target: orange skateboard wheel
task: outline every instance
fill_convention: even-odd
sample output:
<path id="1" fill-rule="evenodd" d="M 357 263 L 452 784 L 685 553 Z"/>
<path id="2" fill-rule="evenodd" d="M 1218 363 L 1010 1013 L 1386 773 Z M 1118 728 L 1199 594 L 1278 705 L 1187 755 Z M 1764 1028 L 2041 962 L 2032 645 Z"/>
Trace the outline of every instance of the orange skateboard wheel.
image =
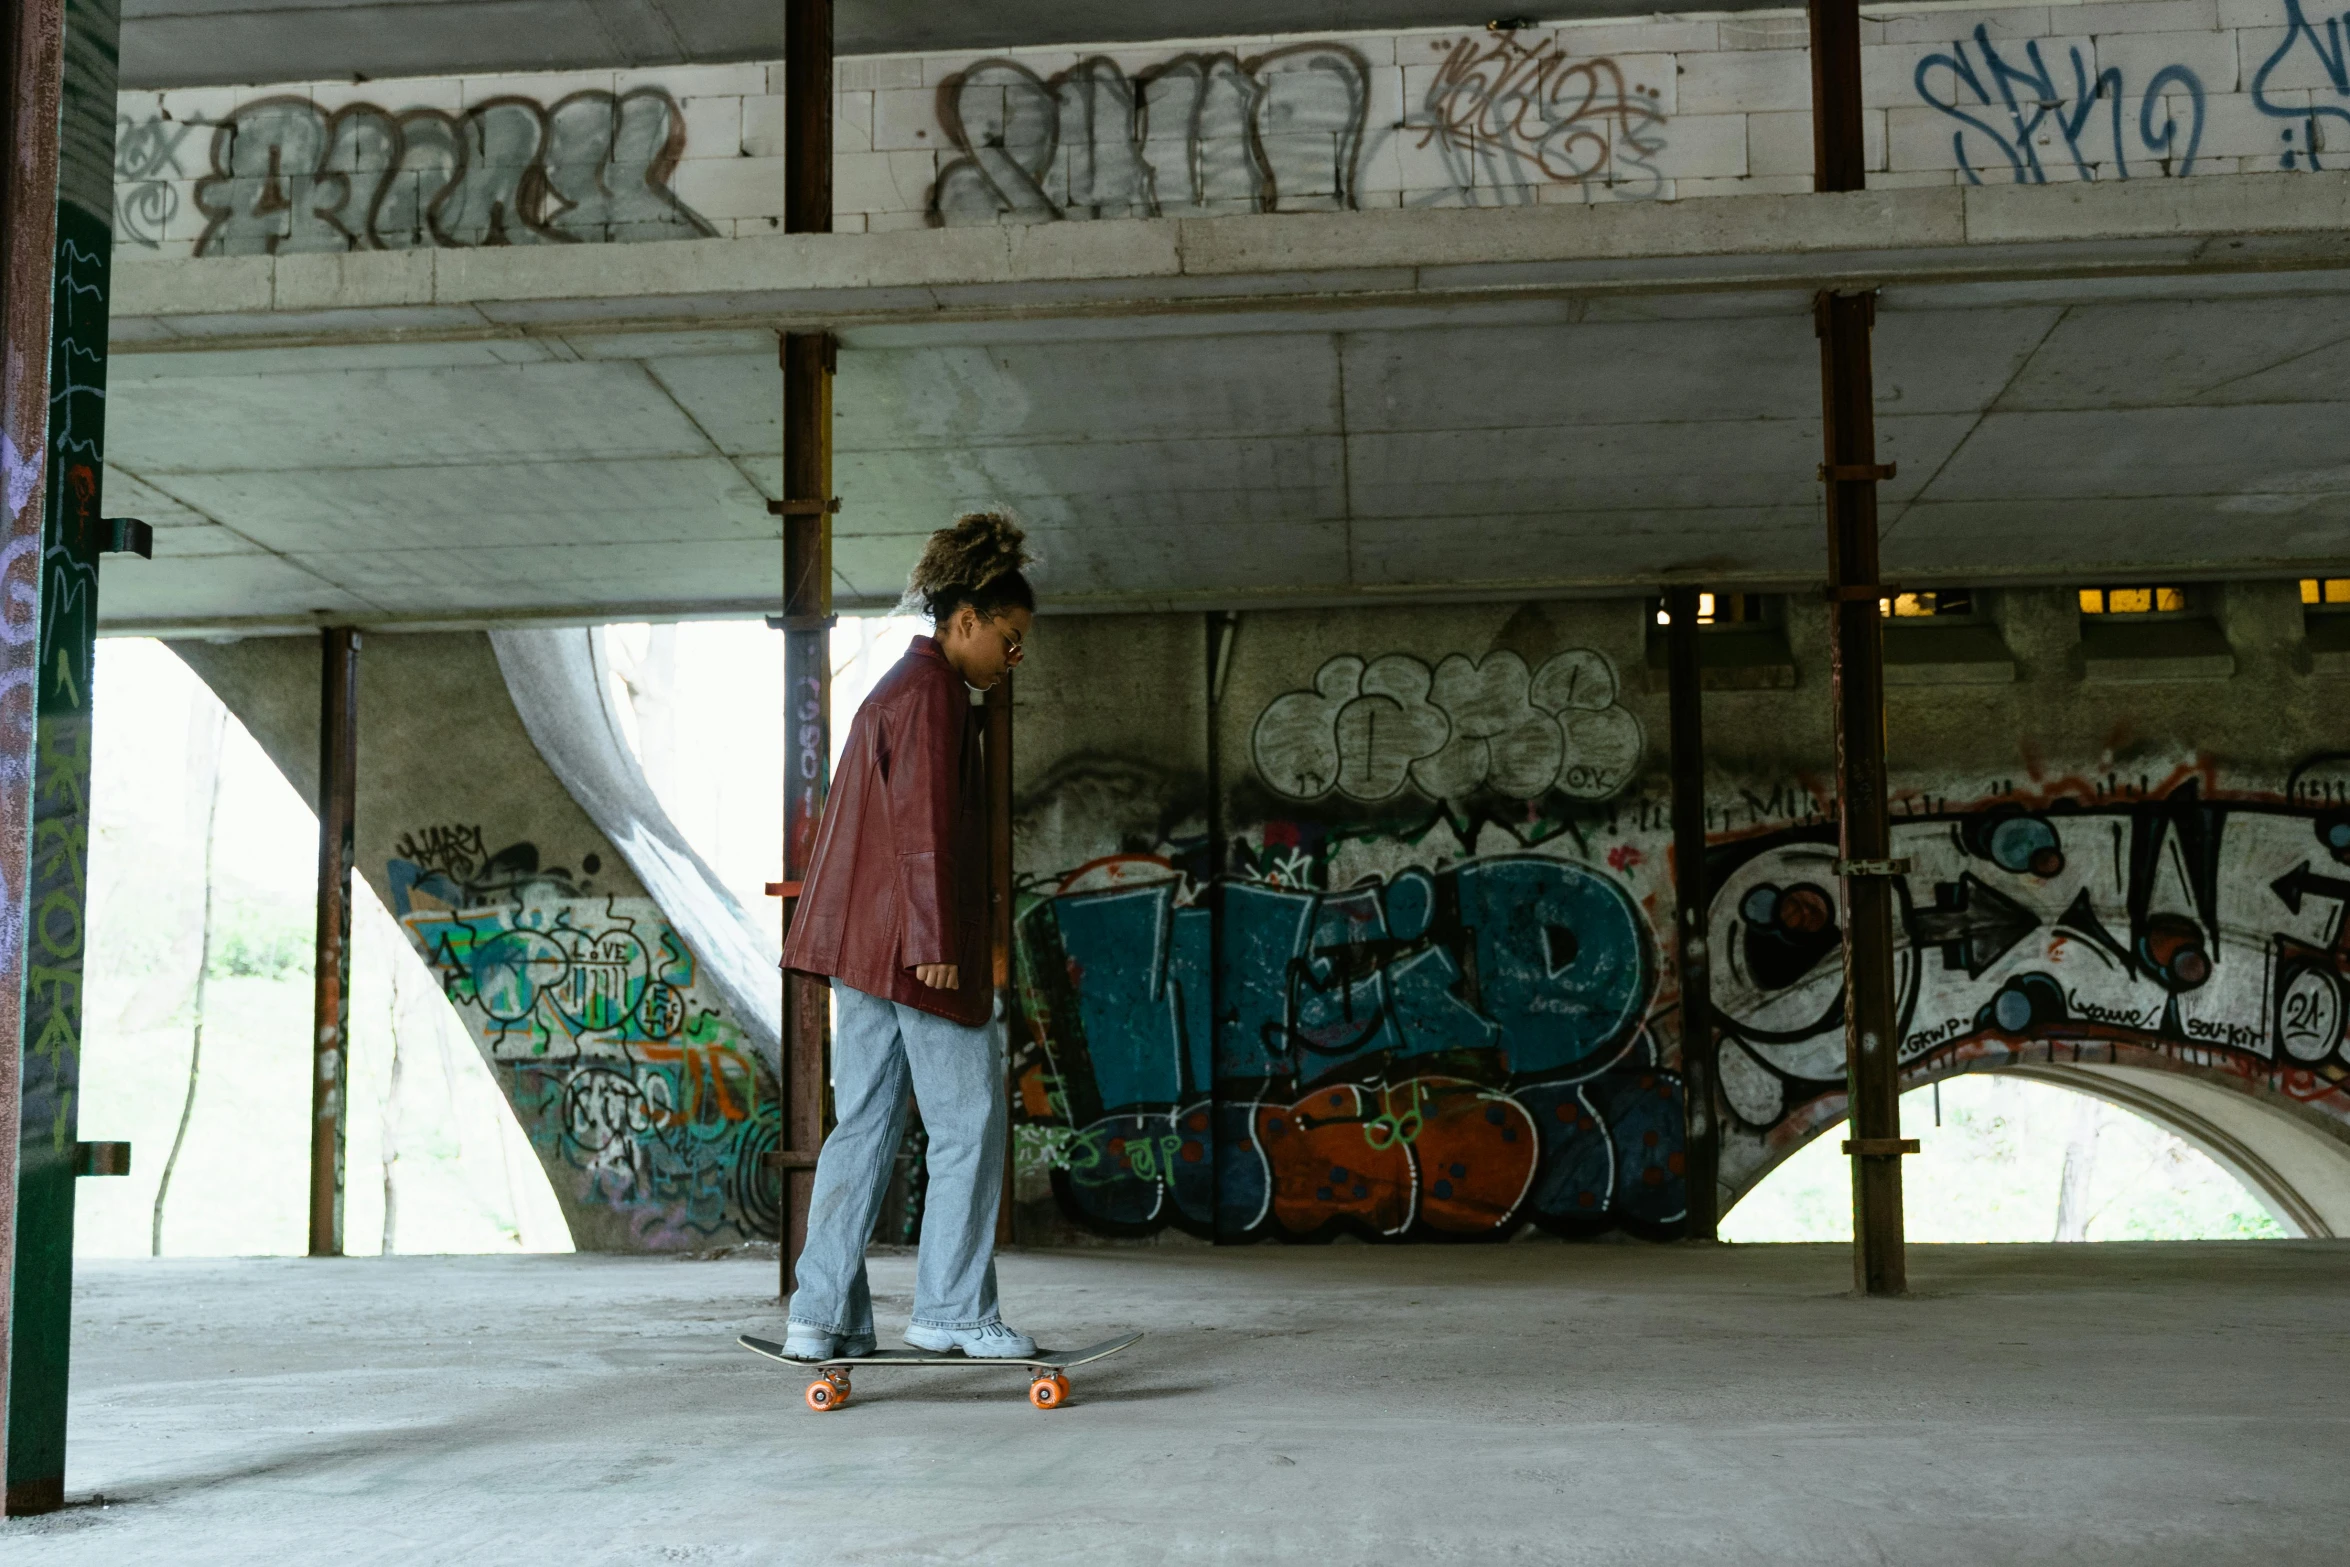
<path id="1" fill-rule="evenodd" d="M 1029 1397 L 1033 1405 L 1040 1409 L 1053 1409 L 1066 1402 L 1068 1395 L 1068 1385 L 1065 1378 L 1056 1375 L 1033 1379 L 1030 1390 Z"/>
<path id="2" fill-rule="evenodd" d="M 847 1377 L 836 1374 L 832 1374 L 810 1384 L 805 1393 L 805 1401 L 811 1410 L 821 1413 L 839 1408 L 849 1400 L 850 1386 Z"/>

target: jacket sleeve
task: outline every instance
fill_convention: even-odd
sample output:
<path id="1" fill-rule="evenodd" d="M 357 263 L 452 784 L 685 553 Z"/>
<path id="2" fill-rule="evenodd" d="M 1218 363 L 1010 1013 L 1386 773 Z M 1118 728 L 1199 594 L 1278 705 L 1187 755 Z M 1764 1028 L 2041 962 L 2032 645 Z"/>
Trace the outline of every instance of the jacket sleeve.
<path id="1" fill-rule="evenodd" d="M 904 968 L 957 962 L 955 832 L 958 819 L 961 751 L 968 716 L 959 681 L 925 678 L 892 716 L 885 794 L 897 855 L 898 892 L 904 916 L 899 963 Z"/>

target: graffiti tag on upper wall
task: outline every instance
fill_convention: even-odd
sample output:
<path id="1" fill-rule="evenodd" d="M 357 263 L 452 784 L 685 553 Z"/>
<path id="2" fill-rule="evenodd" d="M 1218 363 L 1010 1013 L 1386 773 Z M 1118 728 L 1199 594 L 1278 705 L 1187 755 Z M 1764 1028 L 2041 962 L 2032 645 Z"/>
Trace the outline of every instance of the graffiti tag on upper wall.
<path id="1" fill-rule="evenodd" d="M 1317 671 L 1312 690 L 1285 693 L 1266 705 L 1251 733 L 1251 752 L 1258 773 L 1275 792 L 1290 799 L 1317 800 L 1334 793 L 1365 804 L 1388 800 L 1410 788 L 1433 800 L 1458 801 L 1485 789 L 1514 800 L 1533 800 L 1554 789 L 1575 799 L 1603 799 L 1621 790 L 1638 771 L 1645 740 L 1637 718 L 1619 703 L 1615 667 L 1597 652 L 1580 649 L 1557 654 L 1532 674 L 1517 653 L 1499 650 L 1477 661 L 1455 653 L 1431 667 L 1412 655 L 1390 654 L 1368 661 L 1353 655 L 1334 656 Z"/>
<path id="2" fill-rule="evenodd" d="M 330 112 L 299 96 L 267 98 L 243 105 L 212 127 L 209 171 L 194 185 L 193 200 L 209 221 L 194 247 L 198 256 L 590 242 L 636 242 L 708 236 L 715 231 L 668 187 L 685 147 L 685 120 L 668 92 L 644 87 L 622 94 L 590 89 L 549 104 L 514 96 L 489 99 L 458 115 L 431 108 L 392 109 L 360 102 Z M 126 241 L 153 247 L 178 208 L 172 183 L 190 126 L 157 120 L 124 123 L 117 154 L 117 212 Z"/>
<path id="3" fill-rule="evenodd" d="M 2206 85 L 2198 72 L 2182 62 L 2163 65 L 2133 83 L 2119 67 L 2094 65 L 2094 44 L 2066 41 L 2057 59 L 2055 39 L 1996 43 L 1982 24 L 1970 36 L 1918 61 L 1912 79 L 1918 98 L 1956 123 L 1950 141 L 1960 171 L 1971 184 L 2003 176 L 2017 183 L 2045 183 L 2053 176 L 2088 180 L 2153 175 L 2181 177 L 2196 173 L 2209 111 Z M 2255 109 L 2276 124 L 2275 168 L 2285 171 L 2322 169 L 2328 119 L 2350 132 L 2350 62 L 2343 45 L 2350 12 L 2313 24 L 2302 0 L 2283 0 L 2285 34 L 2263 58 L 2246 87 Z M 2306 94 L 2273 88 L 2279 73 L 2296 67 L 2327 82 Z"/>
<path id="4" fill-rule="evenodd" d="M 935 218 L 948 225 L 1275 211 L 1331 210 L 1352 207 L 1369 90 L 1368 67 L 1360 54 L 1342 46 L 1306 43 L 1243 61 L 1231 53 L 1185 54 L 1129 77 L 1107 58 L 1091 58 L 1046 81 L 1010 59 L 985 60 L 941 84 L 938 118 L 962 156 L 942 169 L 932 197 Z"/>
<path id="5" fill-rule="evenodd" d="M 572 1201 L 621 1211 L 636 1242 L 650 1249 L 692 1248 L 777 1235 L 780 1193 L 763 1157 L 780 1146 L 780 1105 L 770 1073 L 698 983 L 696 957 L 648 898 L 584 897 L 568 870 L 541 866 L 531 843 L 486 852 L 479 828 L 455 825 L 406 834 L 387 868 L 396 914 L 474 1035 L 550 1176 Z"/>
<path id="6" fill-rule="evenodd" d="M 1600 184 L 1615 187 L 1622 197 L 1660 194 L 1663 176 L 1652 161 L 1666 149 L 1660 88 L 1627 81 L 1621 66 L 1611 57 L 1573 58 L 1555 35 L 1529 46 L 1504 33 L 1465 36 L 1452 46 L 1419 108 L 1401 128 L 1419 131 L 1418 146 L 1437 145 L 1456 188 L 1469 204 L 1530 204 L 1541 185 Z"/>
<path id="7" fill-rule="evenodd" d="M 1653 161 L 1666 147 L 1660 88 L 1628 81 L 1613 58 L 1572 59 L 1555 37 L 1524 45 L 1506 33 L 1439 42 L 1446 57 L 1418 107 L 1397 126 L 1368 126 L 1372 73 L 1361 53 L 1334 42 L 1298 44 L 1246 59 L 1229 52 L 1187 53 L 1129 74 L 1109 58 L 1093 57 L 1048 79 L 1007 58 L 983 61 L 941 84 L 939 120 L 961 156 L 943 168 L 933 191 L 932 216 L 945 225 L 1355 209 L 1362 162 L 1395 133 L 1440 153 L 1451 187 L 1416 199 L 1479 204 L 1531 204 L 1544 184 L 1605 185 L 1628 197 L 1662 193 L 1662 177 Z"/>

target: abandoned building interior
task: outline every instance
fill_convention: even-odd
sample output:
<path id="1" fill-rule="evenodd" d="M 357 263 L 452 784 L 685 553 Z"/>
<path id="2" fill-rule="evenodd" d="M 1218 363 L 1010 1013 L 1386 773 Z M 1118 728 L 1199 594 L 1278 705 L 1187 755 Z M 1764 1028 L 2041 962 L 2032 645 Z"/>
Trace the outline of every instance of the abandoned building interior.
<path id="1" fill-rule="evenodd" d="M 2350 372 L 2350 14 L 2326 0 L 1929 0 L 1640 14 L 1605 0 L 1498 18 L 1412 0 L 900 5 L 887 0 L 21 0 L 8 31 L 0 694 L 0 1361 L 10 1561 L 471 1561 L 548 1547 L 585 1560 L 2313 1562 L 2340 1556 L 2340 1301 L 2350 1270 L 2350 487 L 2337 371 Z M 1039 614 L 1005 681 L 973 697 L 993 1003 L 1012 1123 L 996 1234 L 1006 1308 L 1053 1347 L 1144 1336 L 1041 1397 L 1000 1366 L 858 1379 L 844 1410 L 735 1342 L 781 1331 L 833 1105 L 827 980 L 779 968 L 851 716 L 927 625 L 900 602 L 926 539 L 974 510 L 1026 528 Z M 911 1121 L 868 1251 L 889 1341 L 913 1302 L 927 1135 Z"/>

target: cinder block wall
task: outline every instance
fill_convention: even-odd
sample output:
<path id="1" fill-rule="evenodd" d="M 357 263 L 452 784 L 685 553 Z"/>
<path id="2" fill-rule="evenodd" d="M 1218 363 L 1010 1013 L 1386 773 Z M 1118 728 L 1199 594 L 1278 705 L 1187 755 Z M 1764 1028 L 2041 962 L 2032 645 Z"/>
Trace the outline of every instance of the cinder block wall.
<path id="1" fill-rule="evenodd" d="M 834 224 L 842 232 L 1162 215 L 1662 199 L 1809 190 L 1812 159 L 1804 20 L 1795 10 L 1722 19 L 1625 20 L 1517 30 L 1209 39 L 1152 45 L 850 58 L 838 66 Z M 173 256 L 730 237 L 779 229 L 783 186 L 780 62 L 638 70 L 302 83 L 124 93 L 118 153 L 118 245 Z M 2350 105 L 2331 17 L 2303 0 L 2126 0 L 2120 3 L 1866 11 L 1861 31 L 1871 187 L 2155 178 L 2305 171 L 2350 159 Z"/>

